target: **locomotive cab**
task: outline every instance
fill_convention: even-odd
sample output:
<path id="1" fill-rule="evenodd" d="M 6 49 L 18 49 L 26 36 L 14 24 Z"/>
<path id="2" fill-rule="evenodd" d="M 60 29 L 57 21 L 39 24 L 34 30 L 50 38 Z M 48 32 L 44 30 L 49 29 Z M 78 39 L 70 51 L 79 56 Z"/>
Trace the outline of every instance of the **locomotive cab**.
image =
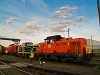
<path id="1" fill-rule="evenodd" d="M 50 36 L 43 40 L 45 40 L 45 43 L 50 44 L 55 42 L 61 39 L 62 37 L 60 35 L 56 35 L 54 36 Z"/>

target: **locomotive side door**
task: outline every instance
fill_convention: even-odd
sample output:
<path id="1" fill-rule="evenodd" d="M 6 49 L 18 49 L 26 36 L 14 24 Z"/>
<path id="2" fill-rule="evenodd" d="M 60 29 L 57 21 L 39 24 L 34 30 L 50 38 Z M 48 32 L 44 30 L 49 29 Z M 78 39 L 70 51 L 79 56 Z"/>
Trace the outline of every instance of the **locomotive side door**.
<path id="1" fill-rule="evenodd" d="M 79 51 L 78 43 L 75 43 L 75 54 L 78 55 Z"/>
<path id="2" fill-rule="evenodd" d="M 70 53 L 78 55 L 79 53 L 79 43 L 75 42 L 71 42 L 73 43 L 70 43 Z"/>

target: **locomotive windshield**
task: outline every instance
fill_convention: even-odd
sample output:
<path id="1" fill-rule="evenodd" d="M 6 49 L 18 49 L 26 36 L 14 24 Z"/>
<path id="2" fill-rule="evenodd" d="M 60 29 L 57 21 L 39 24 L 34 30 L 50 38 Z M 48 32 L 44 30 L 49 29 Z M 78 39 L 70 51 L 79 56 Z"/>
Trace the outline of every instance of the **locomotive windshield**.
<path id="1" fill-rule="evenodd" d="M 47 39 L 49 40 L 45 40 L 45 43 L 50 44 L 54 43 L 56 41 L 53 39 Z"/>
<path id="2" fill-rule="evenodd" d="M 31 42 L 27 42 L 22 44 L 24 46 L 29 46 L 34 44 Z"/>

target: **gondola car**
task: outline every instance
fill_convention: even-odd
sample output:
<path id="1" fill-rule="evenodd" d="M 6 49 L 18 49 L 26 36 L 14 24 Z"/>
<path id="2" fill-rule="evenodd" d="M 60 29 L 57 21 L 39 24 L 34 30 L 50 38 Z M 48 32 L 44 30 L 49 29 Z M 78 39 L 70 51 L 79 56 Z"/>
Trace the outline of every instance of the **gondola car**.
<path id="1" fill-rule="evenodd" d="M 59 35 L 53 35 L 55 36 L 50 36 L 45 39 L 44 38 L 45 42 L 39 43 L 38 52 L 38 56 L 46 59 L 51 59 L 56 57 L 58 60 L 63 60 L 63 61 L 71 59 L 69 60 L 71 60 L 79 62 L 85 62 L 90 60 L 92 56 L 92 47 L 87 45 L 87 40 L 84 38 L 78 38 L 72 39 L 74 38 L 68 38 L 62 37 Z"/>

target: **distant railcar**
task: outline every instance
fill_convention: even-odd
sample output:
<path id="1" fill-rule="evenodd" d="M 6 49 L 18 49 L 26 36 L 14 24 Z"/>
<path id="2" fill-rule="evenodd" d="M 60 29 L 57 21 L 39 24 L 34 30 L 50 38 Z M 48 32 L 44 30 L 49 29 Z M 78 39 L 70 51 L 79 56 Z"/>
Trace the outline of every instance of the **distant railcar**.
<path id="1" fill-rule="evenodd" d="M 0 54 L 4 53 L 3 52 L 3 47 L 4 46 L 0 45 Z"/>
<path id="2" fill-rule="evenodd" d="M 13 44 L 9 45 L 10 46 L 6 49 L 5 50 L 6 54 L 8 51 L 8 54 L 16 55 L 24 57 L 30 57 L 28 56 L 32 53 L 34 53 L 36 57 L 37 46 L 38 47 L 37 45 L 33 45 L 33 43 L 31 42 L 26 42 L 24 43 L 20 44 L 22 45 L 17 44 Z"/>
<path id="3" fill-rule="evenodd" d="M 5 54 L 6 47 L 5 47 L 1 45 L 0 46 L 0 54 Z"/>
<path id="4" fill-rule="evenodd" d="M 13 44 L 9 45 L 9 47 L 7 49 L 9 54 L 13 54 L 17 55 L 18 53 L 19 48 L 19 44 Z"/>
<path id="5" fill-rule="evenodd" d="M 44 38 L 45 42 L 39 43 L 38 52 L 38 56 L 48 59 L 56 57 L 58 60 L 66 60 L 70 59 L 74 61 L 82 62 L 89 61 L 91 59 L 92 55 L 92 47 L 87 45 L 87 40 L 84 38 L 74 38 L 76 39 L 70 38 L 66 38 L 60 36 L 60 35 L 56 35 L 54 36 L 50 36 L 45 39 Z"/>

